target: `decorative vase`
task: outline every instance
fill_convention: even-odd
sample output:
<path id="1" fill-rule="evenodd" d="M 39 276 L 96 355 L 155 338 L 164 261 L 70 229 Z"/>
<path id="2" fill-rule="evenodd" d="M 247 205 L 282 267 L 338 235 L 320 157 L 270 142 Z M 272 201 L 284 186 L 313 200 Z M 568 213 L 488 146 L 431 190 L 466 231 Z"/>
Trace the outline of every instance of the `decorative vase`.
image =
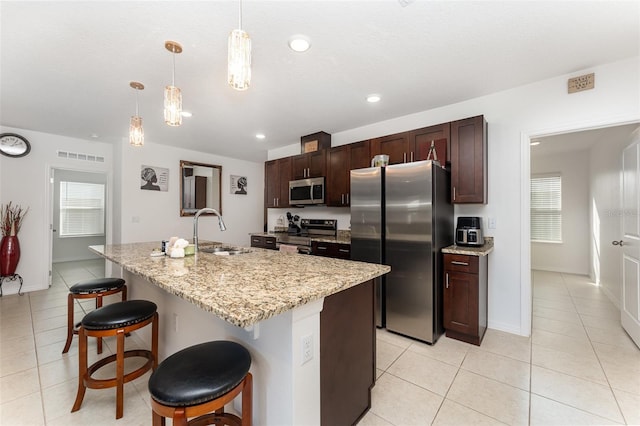
<path id="1" fill-rule="evenodd" d="M 18 237 L 15 235 L 3 236 L 0 245 L 0 276 L 10 276 L 14 275 L 20 258 L 20 249 Z"/>

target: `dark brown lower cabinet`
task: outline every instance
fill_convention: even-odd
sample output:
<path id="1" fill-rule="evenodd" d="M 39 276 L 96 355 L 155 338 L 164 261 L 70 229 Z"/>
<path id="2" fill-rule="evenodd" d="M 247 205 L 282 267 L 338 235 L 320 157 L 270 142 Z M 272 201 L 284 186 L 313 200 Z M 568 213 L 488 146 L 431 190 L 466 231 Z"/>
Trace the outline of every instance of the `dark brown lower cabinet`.
<path id="1" fill-rule="evenodd" d="M 447 337 L 464 341 L 479 346 L 487 329 L 487 309 L 488 297 L 487 286 L 488 282 L 487 269 L 487 256 L 476 256 L 444 253 L 444 262 L 443 321 Z"/>
<path id="2" fill-rule="evenodd" d="M 348 425 L 354 424 L 371 408 L 371 390 L 375 383 L 376 364 L 375 360 L 376 348 L 374 298 L 374 286 L 372 280 L 326 297 L 320 317 L 320 358 L 321 392 L 321 424 L 325 426 Z"/>
<path id="3" fill-rule="evenodd" d="M 351 248 L 350 244 L 339 243 L 325 242 L 311 241 L 311 253 L 315 255 L 336 258 L 345 259 L 349 260 L 351 258 L 350 249 Z"/>
<path id="4" fill-rule="evenodd" d="M 256 247 L 276 250 L 276 238 L 274 237 L 258 235 L 251 235 L 251 247 Z"/>

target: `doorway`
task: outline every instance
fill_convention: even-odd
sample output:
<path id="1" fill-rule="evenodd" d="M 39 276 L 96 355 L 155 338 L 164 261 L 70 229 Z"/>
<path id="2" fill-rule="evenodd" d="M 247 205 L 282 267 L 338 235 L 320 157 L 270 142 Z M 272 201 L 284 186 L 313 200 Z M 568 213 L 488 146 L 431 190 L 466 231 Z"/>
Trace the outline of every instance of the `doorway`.
<path id="1" fill-rule="evenodd" d="M 107 187 L 108 177 L 106 173 L 56 168 L 50 168 L 50 197 L 49 201 L 50 209 L 50 232 L 49 263 L 51 272 L 54 264 L 100 259 L 100 257 L 89 250 L 88 246 L 105 244 L 108 231 L 107 226 Z"/>
<path id="2" fill-rule="evenodd" d="M 531 242 L 531 277 L 534 270 L 541 270 L 588 276 L 593 284 L 603 291 L 618 309 L 621 305 L 622 255 L 619 249 L 610 243 L 620 238 L 621 226 L 621 195 L 622 151 L 630 141 L 630 136 L 639 124 L 630 124 L 541 137 L 532 137 L 530 149 L 530 178 L 526 184 L 531 184 L 533 178 L 543 174 L 560 176 L 562 183 L 562 239 L 553 243 L 541 243 Z M 535 221 L 531 215 L 531 225 L 528 230 L 535 226 Z"/>

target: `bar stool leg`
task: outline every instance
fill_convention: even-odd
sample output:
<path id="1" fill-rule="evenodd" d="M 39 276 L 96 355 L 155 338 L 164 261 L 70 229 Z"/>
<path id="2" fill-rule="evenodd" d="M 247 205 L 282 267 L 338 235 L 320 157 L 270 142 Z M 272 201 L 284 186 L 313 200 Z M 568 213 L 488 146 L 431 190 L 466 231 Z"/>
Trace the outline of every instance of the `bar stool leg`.
<path id="1" fill-rule="evenodd" d="M 171 423 L 175 426 L 187 426 L 188 424 L 186 415 L 184 407 L 176 408 L 176 409 L 173 416 L 173 423 Z"/>
<path id="2" fill-rule="evenodd" d="M 116 419 L 119 419 L 123 417 L 123 405 L 124 383 L 124 365 L 125 359 L 124 354 L 125 334 L 123 329 L 119 329 L 117 332 L 117 350 L 116 373 Z"/>
<path id="3" fill-rule="evenodd" d="M 154 359 L 152 368 L 152 372 L 156 370 L 158 366 L 158 343 L 159 321 L 159 317 L 158 312 L 154 313 L 154 318 L 152 324 L 152 354 L 154 355 Z"/>
<path id="4" fill-rule="evenodd" d="M 166 426 L 166 421 L 165 417 L 158 414 L 157 412 L 153 411 L 152 414 L 152 426 Z"/>
<path id="5" fill-rule="evenodd" d="M 70 292 L 68 295 L 68 311 L 67 315 L 68 319 L 67 329 L 67 339 L 64 347 L 62 353 L 67 353 L 71 345 L 74 332 L 74 300 L 73 296 Z"/>
<path id="6" fill-rule="evenodd" d="M 248 372 L 244 380 L 244 384 L 242 392 L 242 418 L 241 420 L 242 426 L 251 426 L 252 422 L 252 388 L 253 390 L 252 381 L 252 373 Z"/>
<path id="7" fill-rule="evenodd" d="M 76 399 L 72 408 L 71 413 L 79 410 L 83 400 L 86 391 L 85 382 L 84 382 L 88 367 L 87 350 L 87 337 L 84 328 L 81 326 L 79 330 L 79 365 L 78 390 L 77 394 Z"/>
<path id="8" fill-rule="evenodd" d="M 101 337 L 97 337 L 97 352 L 98 354 L 102 354 L 103 348 L 103 342 Z M 98 295 L 95 302 L 96 308 L 97 309 L 101 308 L 103 305 L 102 296 Z"/>

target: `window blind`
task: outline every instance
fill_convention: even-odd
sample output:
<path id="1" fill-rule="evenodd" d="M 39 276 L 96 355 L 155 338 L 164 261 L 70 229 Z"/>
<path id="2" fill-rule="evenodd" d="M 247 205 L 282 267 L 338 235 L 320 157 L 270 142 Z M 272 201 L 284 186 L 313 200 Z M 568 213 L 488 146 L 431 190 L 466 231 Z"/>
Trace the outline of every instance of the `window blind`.
<path id="1" fill-rule="evenodd" d="M 531 179 L 531 240 L 541 242 L 562 242 L 562 217 L 561 192 L 562 182 L 560 174 L 548 175 L 534 175 Z"/>
<path id="2" fill-rule="evenodd" d="M 105 225 L 105 184 L 74 182 L 70 182 L 60 181 L 60 236 L 65 237 L 95 236 L 104 235 Z"/>

